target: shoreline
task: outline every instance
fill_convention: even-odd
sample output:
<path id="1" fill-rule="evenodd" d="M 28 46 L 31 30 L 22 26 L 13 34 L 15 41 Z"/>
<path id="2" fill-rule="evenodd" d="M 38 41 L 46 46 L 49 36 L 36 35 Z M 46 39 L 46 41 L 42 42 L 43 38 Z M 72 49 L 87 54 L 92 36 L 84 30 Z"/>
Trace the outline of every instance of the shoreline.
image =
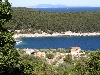
<path id="1" fill-rule="evenodd" d="M 99 32 L 87 33 L 77 33 L 69 31 L 65 31 L 67 32 L 60 33 L 56 32 L 52 34 L 50 34 L 43 32 L 41 34 L 37 33 L 33 34 L 29 33 L 31 34 L 21 34 L 17 33 L 19 34 L 14 34 L 13 36 L 14 38 L 27 37 L 51 37 L 64 36 L 100 36 L 100 33 Z"/>

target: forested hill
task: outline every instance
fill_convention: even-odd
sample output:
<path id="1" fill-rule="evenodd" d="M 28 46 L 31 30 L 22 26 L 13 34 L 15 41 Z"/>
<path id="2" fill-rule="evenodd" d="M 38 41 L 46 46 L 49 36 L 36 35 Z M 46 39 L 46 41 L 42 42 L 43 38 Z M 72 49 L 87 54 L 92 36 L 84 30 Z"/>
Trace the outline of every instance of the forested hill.
<path id="1" fill-rule="evenodd" d="M 100 13 L 99 11 L 91 12 L 47 12 L 37 11 L 32 9 L 24 8 L 13 8 L 13 13 L 12 20 L 8 23 L 5 25 L 3 26 L 5 26 L 9 29 L 12 30 L 25 30 L 25 32 L 29 32 L 33 33 L 35 30 L 39 30 L 47 32 L 59 32 L 70 31 L 68 30 L 75 32 L 99 32 L 100 30 Z"/>

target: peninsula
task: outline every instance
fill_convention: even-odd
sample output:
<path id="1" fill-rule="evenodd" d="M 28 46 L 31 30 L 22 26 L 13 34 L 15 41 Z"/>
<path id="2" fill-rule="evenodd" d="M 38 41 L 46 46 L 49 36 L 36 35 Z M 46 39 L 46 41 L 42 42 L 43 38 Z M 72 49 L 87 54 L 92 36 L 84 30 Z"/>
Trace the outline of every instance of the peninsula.
<path id="1" fill-rule="evenodd" d="M 73 35 L 78 36 L 86 36 L 90 35 L 88 36 L 100 35 L 99 33 L 100 31 L 100 13 L 99 11 L 91 12 L 49 12 L 37 11 L 30 8 L 11 8 L 13 9 L 13 13 L 12 18 L 10 22 L 4 25 L 4 27 L 14 32 L 15 30 L 19 30 L 22 32 L 18 33 L 18 36 L 31 36 L 36 37 L 41 36 L 65 36 L 69 35 L 70 37 L 70 35 L 75 36 Z M 40 32 L 43 31 L 42 33 Z M 30 35 L 25 35 L 28 34 Z M 30 34 L 31 32 L 31 35 Z"/>

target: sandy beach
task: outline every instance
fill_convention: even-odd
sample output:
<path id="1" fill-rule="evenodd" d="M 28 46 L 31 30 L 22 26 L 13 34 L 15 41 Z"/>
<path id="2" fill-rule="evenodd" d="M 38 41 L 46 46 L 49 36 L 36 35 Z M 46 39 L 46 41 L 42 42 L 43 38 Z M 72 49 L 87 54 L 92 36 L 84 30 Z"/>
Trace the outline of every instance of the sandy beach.
<path id="1" fill-rule="evenodd" d="M 14 38 L 25 37 L 50 37 L 63 36 L 100 36 L 100 33 L 95 33 L 97 32 L 91 33 L 77 33 L 69 31 L 65 31 L 67 32 L 60 33 L 56 32 L 52 34 L 48 34 L 44 32 L 40 33 L 42 34 L 37 33 L 33 34 L 29 33 L 31 34 L 21 34 L 17 33 L 19 34 L 14 34 L 13 36 Z"/>

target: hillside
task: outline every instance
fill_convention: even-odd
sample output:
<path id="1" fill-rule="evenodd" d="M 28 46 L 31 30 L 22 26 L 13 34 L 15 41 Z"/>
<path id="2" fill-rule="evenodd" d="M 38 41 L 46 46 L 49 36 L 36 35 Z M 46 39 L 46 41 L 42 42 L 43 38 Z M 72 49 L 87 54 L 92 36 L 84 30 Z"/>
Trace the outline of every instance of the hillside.
<path id="1" fill-rule="evenodd" d="M 35 33 L 33 32 L 39 30 L 42 31 L 49 33 L 58 32 L 62 32 L 69 31 L 69 30 L 73 32 L 99 32 L 100 30 L 100 12 L 97 11 L 93 12 L 47 12 L 37 11 L 32 9 L 26 8 L 13 8 L 13 15 L 11 21 L 5 25 L 3 26 L 9 29 L 14 31 L 15 30 L 24 30 L 23 33 Z"/>

